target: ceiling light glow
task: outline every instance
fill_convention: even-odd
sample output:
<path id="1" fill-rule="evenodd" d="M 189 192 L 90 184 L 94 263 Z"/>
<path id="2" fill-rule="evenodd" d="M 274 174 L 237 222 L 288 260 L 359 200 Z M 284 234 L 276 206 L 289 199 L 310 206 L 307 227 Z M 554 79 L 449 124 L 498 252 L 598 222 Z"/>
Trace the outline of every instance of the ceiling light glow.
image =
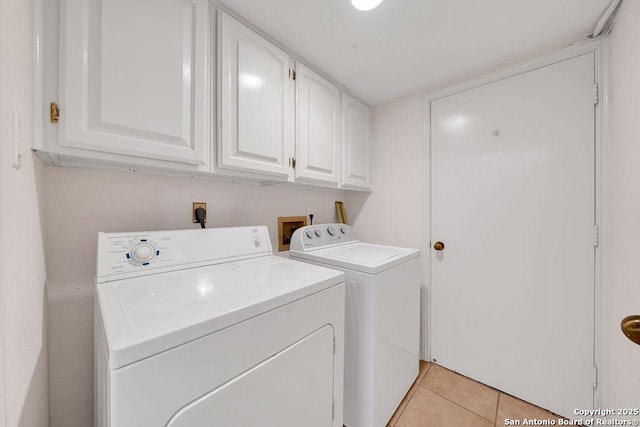
<path id="1" fill-rule="evenodd" d="M 364 11 L 370 10 L 380 5 L 383 0 L 350 0 L 352 4 L 356 9 Z"/>

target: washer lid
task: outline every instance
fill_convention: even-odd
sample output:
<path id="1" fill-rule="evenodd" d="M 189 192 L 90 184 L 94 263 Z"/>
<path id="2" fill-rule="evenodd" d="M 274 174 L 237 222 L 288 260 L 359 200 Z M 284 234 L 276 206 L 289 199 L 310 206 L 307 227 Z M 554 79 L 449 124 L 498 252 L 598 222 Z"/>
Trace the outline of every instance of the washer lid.
<path id="1" fill-rule="evenodd" d="M 116 369 L 203 336 L 340 283 L 344 281 L 344 273 L 275 256 L 266 256 L 247 260 L 109 282 L 97 285 L 97 297 L 109 350 L 109 364 L 111 369 Z"/>
<path id="2" fill-rule="evenodd" d="M 306 259 L 335 266 L 354 270 L 370 274 L 376 274 L 392 267 L 412 258 L 418 257 L 420 252 L 416 249 L 389 246 L 357 242 L 355 243 L 307 252 L 290 251 L 290 256 Z"/>

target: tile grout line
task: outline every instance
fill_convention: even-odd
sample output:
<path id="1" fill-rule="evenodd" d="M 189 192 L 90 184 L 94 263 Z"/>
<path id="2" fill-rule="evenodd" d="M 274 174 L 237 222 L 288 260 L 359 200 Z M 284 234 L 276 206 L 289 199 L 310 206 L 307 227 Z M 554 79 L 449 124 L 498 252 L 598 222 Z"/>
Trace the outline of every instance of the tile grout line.
<path id="1" fill-rule="evenodd" d="M 454 401 L 442 395 L 436 391 L 429 388 L 421 385 L 420 383 L 419 386 L 445 400 L 472 414 L 476 415 L 478 417 L 491 423 L 496 424 L 490 420 L 479 414 L 478 414 L 470 409 L 465 407 Z M 497 413 L 497 407 L 496 409 L 496 415 Z"/>
<path id="2" fill-rule="evenodd" d="M 436 391 L 422 385 L 422 381 L 418 385 L 423 388 L 450 402 L 459 407 L 481 418 L 481 419 L 489 421 L 495 425 L 497 416 L 498 406 L 500 395 L 500 391 L 494 388 L 488 386 L 470 378 L 460 374 L 454 371 L 449 371 L 456 375 L 460 376 L 480 385 L 484 386 L 497 392 L 498 394 L 498 400 L 497 400 L 495 416 L 493 421 L 475 412 L 469 408 L 467 408 L 452 400 L 442 395 Z M 431 363 L 428 369 L 423 378 L 423 381 L 426 376 L 433 363 Z"/>
<path id="3" fill-rule="evenodd" d="M 432 365 L 432 362 L 427 362 L 427 366 L 423 375 L 419 372 L 418 376 L 410 388 L 407 394 L 409 398 L 404 406 L 397 415 L 395 424 L 387 424 L 393 427 L 400 419 L 403 413 L 413 398 L 416 389 L 412 386 L 416 385 L 418 387 L 420 386 L 420 382 L 425 378 Z M 391 416 L 394 417 L 395 413 Z M 402 406 L 402 400 L 400 404 Z M 411 394 L 409 397 L 409 392 Z"/>
<path id="4" fill-rule="evenodd" d="M 543 411 L 557 418 L 563 418 L 563 417 L 548 410 L 509 394 L 488 385 L 482 383 L 459 373 L 442 367 L 453 374 L 464 378 L 470 381 L 483 386 L 496 392 L 498 395 L 497 401 L 495 409 L 495 413 L 493 421 L 477 413 L 473 410 L 462 405 L 450 399 L 436 391 L 422 384 L 428 373 L 433 365 L 442 366 L 435 363 L 430 362 L 425 374 L 422 379 L 418 384 L 418 386 L 423 388 L 428 391 L 464 410 L 481 418 L 482 419 L 492 423 L 495 427 L 499 427 L 497 416 L 498 416 L 501 399 L 503 395 L 511 397 L 535 409 Z M 413 394 L 409 400 L 410 402 L 413 398 Z M 403 409 L 403 413 L 409 402 L 407 404 Z"/>

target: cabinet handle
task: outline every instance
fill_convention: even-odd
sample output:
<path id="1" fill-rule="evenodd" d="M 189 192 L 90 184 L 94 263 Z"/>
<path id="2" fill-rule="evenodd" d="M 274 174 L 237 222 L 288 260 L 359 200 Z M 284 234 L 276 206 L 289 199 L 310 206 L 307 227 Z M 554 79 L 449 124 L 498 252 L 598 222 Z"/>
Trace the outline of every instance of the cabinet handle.
<path id="1" fill-rule="evenodd" d="M 50 106 L 50 122 L 53 123 L 57 123 L 59 120 L 59 109 L 56 103 L 51 101 Z"/>
<path id="2" fill-rule="evenodd" d="M 437 251 L 442 251 L 445 247 L 444 243 L 440 241 L 438 241 L 434 243 L 433 248 Z"/>

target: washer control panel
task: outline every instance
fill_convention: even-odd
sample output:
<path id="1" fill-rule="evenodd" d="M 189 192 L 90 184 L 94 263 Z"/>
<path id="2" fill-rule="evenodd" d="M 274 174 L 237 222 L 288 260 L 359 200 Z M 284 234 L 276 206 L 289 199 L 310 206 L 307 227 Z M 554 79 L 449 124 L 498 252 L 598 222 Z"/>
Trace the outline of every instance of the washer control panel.
<path id="1" fill-rule="evenodd" d="M 125 256 L 133 266 L 147 265 L 158 260 L 160 253 L 159 244 L 153 240 L 143 239 L 134 240 L 130 243 Z"/>
<path id="2" fill-rule="evenodd" d="M 349 225 L 345 224 L 336 223 L 334 224 L 321 224 L 302 227 L 296 230 L 292 236 L 290 250 L 303 252 L 309 250 L 321 248 L 338 244 L 349 243 L 358 241 L 357 237 L 354 231 Z"/>
<path id="3" fill-rule="evenodd" d="M 117 276 L 138 272 L 142 273 L 159 267 L 172 265 L 176 259 L 173 247 L 174 239 L 170 232 L 163 234 L 159 232 L 151 233 L 100 233 L 98 245 L 98 276 Z"/>
<path id="4" fill-rule="evenodd" d="M 254 226 L 250 227 L 237 227 L 188 230 L 179 230 L 137 233 L 98 233 L 97 282 L 121 279 L 196 266 L 207 265 L 247 258 L 272 254 L 271 244 L 267 228 L 263 226 Z"/>

